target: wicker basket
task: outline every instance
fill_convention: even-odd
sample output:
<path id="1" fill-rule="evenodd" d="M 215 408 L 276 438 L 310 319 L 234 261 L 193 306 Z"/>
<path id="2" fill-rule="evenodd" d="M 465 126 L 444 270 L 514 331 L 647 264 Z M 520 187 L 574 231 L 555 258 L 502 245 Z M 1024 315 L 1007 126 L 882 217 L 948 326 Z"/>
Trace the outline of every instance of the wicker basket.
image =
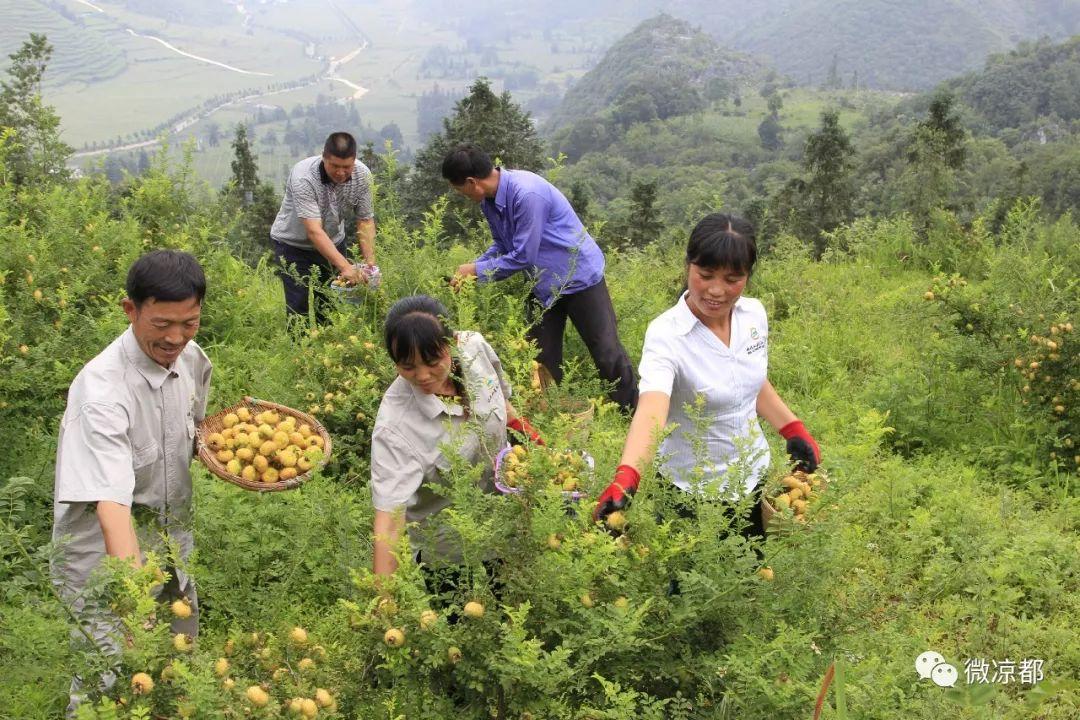
<path id="1" fill-rule="evenodd" d="M 322 424 L 309 414 L 283 405 L 246 396 L 242 402 L 220 410 L 202 421 L 196 431 L 199 460 L 207 467 L 210 472 L 222 479 L 245 489 L 260 492 L 272 492 L 294 489 L 310 478 L 313 472 L 329 460 L 332 450 L 332 439 Z M 247 407 L 253 415 L 271 409 L 282 415 L 292 416 L 300 423 L 307 423 L 315 433 L 323 439 L 323 459 L 308 471 L 286 480 L 269 483 L 250 481 L 229 472 L 223 463 L 218 460 L 214 452 L 206 445 L 205 438 L 223 429 L 223 418 L 242 407 Z"/>
<path id="2" fill-rule="evenodd" d="M 506 457 L 513 449 L 512 445 L 507 445 L 496 455 L 494 466 L 494 485 L 501 494 L 512 495 L 522 493 L 522 489 L 505 484 L 504 469 L 504 462 Z M 577 501 L 588 496 L 584 490 L 567 491 L 560 490 L 564 498 Z M 586 452 L 582 451 L 581 455 L 585 461 L 590 477 L 595 467 L 595 460 Z"/>

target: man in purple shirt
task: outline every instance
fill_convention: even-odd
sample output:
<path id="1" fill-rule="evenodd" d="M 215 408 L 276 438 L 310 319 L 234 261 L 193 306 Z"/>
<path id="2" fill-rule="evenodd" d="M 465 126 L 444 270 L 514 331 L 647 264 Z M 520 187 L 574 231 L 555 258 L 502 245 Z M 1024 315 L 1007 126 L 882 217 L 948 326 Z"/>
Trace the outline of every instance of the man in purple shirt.
<path id="1" fill-rule="evenodd" d="M 463 144 L 450 151 L 443 161 L 442 174 L 456 192 L 479 204 L 492 233 L 494 243 L 474 262 L 461 265 L 455 273 L 455 285 L 468 276 L 476 277 L 478 281 L 500 280 L 522 270 L 536 283 L 528 305 L 530 321 L 539 310 L 541 315 L 528 334 L 539 345 L 539 361 L 558 383 L 562 377 L 563 336 L 567 318 L 571 320 L 589 350 L 601 378 L 616 385 L 609 397 L 629 413 L 637 404 L 637 384 L 629 357 L 618 339 L 615 314 L 604 278 L 604 256 L 561 191 L 533 172 L 495 167 L 487 154 L 475 145 Z"/>

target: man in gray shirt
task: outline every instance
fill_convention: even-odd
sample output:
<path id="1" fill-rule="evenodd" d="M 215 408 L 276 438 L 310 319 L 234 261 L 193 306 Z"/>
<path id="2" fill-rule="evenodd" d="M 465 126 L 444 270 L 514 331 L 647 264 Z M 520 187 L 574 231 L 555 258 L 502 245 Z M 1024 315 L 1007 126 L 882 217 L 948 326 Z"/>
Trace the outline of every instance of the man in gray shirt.
<path id="1" fill-rule="evenodd" d="M 194 584 L 183 568 L 193 548 L 191 521 L 192 481 L 190 471 L 196 425 L 205 417 L 212 365 L 193 338 L 199 326 L 206 281 L 198 261 L 189 254 L 173 250 L 157 250 L 139 257 L 128 271 L 123 308 L 131 323 L 128 329 L 82 368 L 72 383 L 59 434 L 55 477 L 53 537 L 64 549 L 52 567 L 53 579 L 83 628 L 73 630 L 73 638 L 92 637 L 99 650 L 110 656 L 119 655 L 120 629 L 116 618 L 88 588 L 88 581 L 106 556 L 121 558 L 140 568 L 149 549 L 158 553 L 172 575 L 162 590 L 162 599 L 183 599 L 188 609 L 172 620 L 173 633 L 197 634 L 198 602 Z M 81 701 L 81 681 L 73 681 L 71 711 Z M 167 558 L 163 536 L 178 551 L 176 558 Z"/>
<path id="2" fill-rule="evenodd" d="M 371 171 L 356 159 L 357 147 L 355 139 L 346 132 L 336 132 L 327 137 L 322 155 L 305 158 L 294 166 L 287 181 L 281 206 L 270 232 L 275 254 L 280 262 L 287 309 L 290 315 L 306 315 L 309 311 L 309 289 L 313 288 L 316 301 L 315 313 L 317 321 L 325 320 L 326 285 L 336 275 L 353 284 L 364 283 L 376 272 L 374 247 L 375 235 Z M 353 265 L 346 247 L 342 211 L 350 207 L 356 215 L 356 233 L 364 265 L 359 269 Z"/>

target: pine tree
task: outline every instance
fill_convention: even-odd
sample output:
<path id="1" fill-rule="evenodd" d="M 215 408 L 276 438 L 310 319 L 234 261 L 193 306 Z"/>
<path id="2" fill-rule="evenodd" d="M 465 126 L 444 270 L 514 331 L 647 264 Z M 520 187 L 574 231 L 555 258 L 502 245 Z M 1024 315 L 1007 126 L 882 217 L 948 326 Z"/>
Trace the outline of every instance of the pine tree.
<path id="1" fill-rule="evenodd" d="M 631 207 L 629 230 L 629 238 L 632 244 L 638 247 L 644 247 L 656 239 L 663 228 L 656 205 L 658 194 L 658 183 L 655 179 L 648 181 L 635 181 L 632 186 L 630 195 Z"/>
<path id="2" fill-rule="evenodd" d="M 31 182 L 59 180 L 69 176 L 65 163 L 74 150 L 60 139 L 60 119 L 52 107 L 44 104 L 41 94 L 42 80 L 53 49 L 43 34 L 31 33 L 18 52 L 9 55 L 12 64 L 8 71 L 8 79 L 0 82 L 0 128 L 10 128 L 5 155 L 3 179 L 19 184 L 27 184 Z"/>
<path id="3" fill-rule="evenodd" d="M 441 177 L 441 164 L 447 152 L 457 144 L 468 142 L 475 143 L 503 166 L 537 172 L 543 167 L 544 156 L 543 147 L 529 114 L 513 101 L 508 91 L 496 96 L 486 78 L 479 78 L 473 84 L 468 95 L 457 102 L 452 116 L 443 120 L 443 130 L 431 136 L 423 149 L 417 155 L 405 192 L 406 207 L 410 208 L 411 220 L 416 220 L 442 195 L 448 191 L 447 182 Z M 464 210 L 466 201 L 454 195 L 451 206 Z M 449 231 L 458 232 L 462 230 L 459 224 L 451 221 L 446 224 Z"/>
<path id="4" fill-rule="evenodd" d="M 232 175 L 232 181 L 237 191 L 243 197 L 251 197 L 247 194 L 253 193 L 259 184 L 257 162 L 252 152 L 247 133 L 247 129 L 245 123 L 238 123 L 236 128 L 232 147 L 234 151 L 234 158 L 231 163 Z"/>
<path id="5" fill-rule="evenodd" d="M 805 219 L 814 235 L 817 254 L 822 253 L 821 233 L 830 231 L 852 218 L 855 191 L 851 175 L 854 149 L 848 135 L 840 125 L 837 111 L 827 110 L 821 114 L 821 127 L 807 138 L 803 159 L 803 168 L 809 176 L 803 187 Z"/>

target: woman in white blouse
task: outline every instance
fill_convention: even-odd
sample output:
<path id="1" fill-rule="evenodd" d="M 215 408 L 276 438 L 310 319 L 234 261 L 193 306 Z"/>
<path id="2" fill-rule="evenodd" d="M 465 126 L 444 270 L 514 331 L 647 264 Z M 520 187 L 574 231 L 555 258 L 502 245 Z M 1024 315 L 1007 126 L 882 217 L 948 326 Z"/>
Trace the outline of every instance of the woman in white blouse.
<path id="1" fill-rule="evenodd" d="M 418 295 L 398 300 L 388 313 L 384 329 L 386 347 L 399 375 L 384 394 L 373 429 L 371 459 L 371 491 L 374 508 L 374 572 L 381 575 L 391 574 L 398 565 L 392 553 L 404 525 L 410 523 L 410 542 L 426 565 L 459 563 L 461 551 L 446 527 L 430 522 L 433 516 L 451 504 L 449 498 L 434 489 L 447 487 L 450 462 L 442 449 L 451 445 L 466 462 L 486 466 L 481 483 L 485 489 L 493 489 L 491 468 L 494 455 L 506 444 L 508 428 L 529 437 L 534 442 L 541 442 L 535 429 L 515 411 L 509 400 L 512 391 L 495 352 L 479 332 L 451 331 L 446 323 L 447 309 L 433 297 Z"/>
<path id="2" fill-rule="evenodd" d="M 658 470 L 663 477 L 686 492 L 703 492 L 702 484 L 719 484 L 720 495 L 730 498 L 754 491 L 770 462 L 769 449 L 757 419 L 762 417 L 787 440 L 787 452 L 799 466 L 811 472 L 821 460 L 817 444 L 801 422 L 784 403 L 767 378 L 768 326 L 764 306 L 757 300 L 741 296 L 757 259 L 754 230 L 746 220 L 717 212 L 702 219 L 691 233 L 686 253 L 686 290 L 675 305 L 651 322 L 646 333 L 640 366 L 639 399 L 614 480 L 600 496 L 593 515 L 597 520 L 625 507 L 640 485 L 640 471 L 654 458 L 655 438 L 668 423 L 677 425 L 659 447 L 666 460 Z M 694 416 L 707 420 L 704 441 L 706 464 L 698 473 L 693 441 L 700 428 L 695 427 Z M 763 536 L 759 494 L 744 534 Z"/>

